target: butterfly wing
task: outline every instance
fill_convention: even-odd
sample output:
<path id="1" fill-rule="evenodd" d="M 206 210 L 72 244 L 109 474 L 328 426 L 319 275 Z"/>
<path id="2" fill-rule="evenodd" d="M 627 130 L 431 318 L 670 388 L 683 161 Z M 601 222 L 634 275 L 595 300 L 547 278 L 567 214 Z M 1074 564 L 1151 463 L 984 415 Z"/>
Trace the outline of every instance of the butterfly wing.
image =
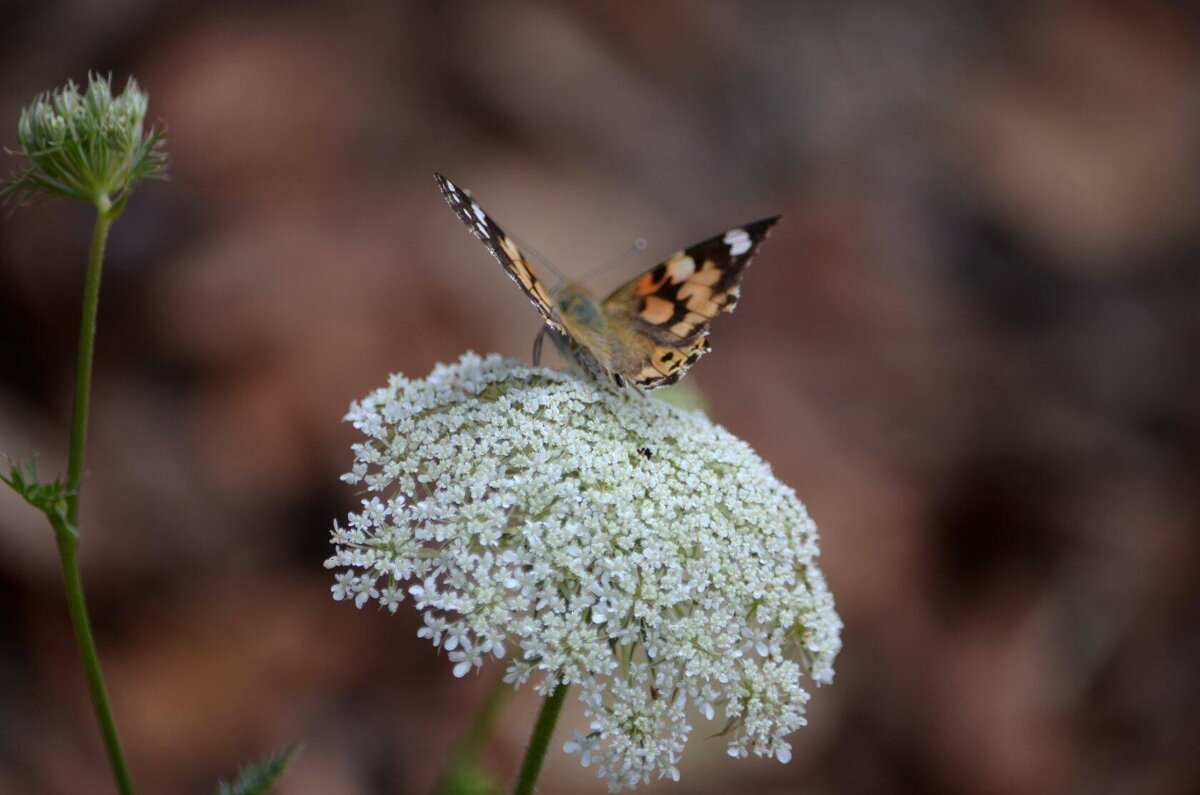
<path id="1" fill-rule="evenodd" d="M 744 271 L 779 217 L 775 216 L 736 228 L 673 254 L 654 268 L 619 288 L 602 303 L 612 329 L 626 329 L 625 347 L 631 352 L 625 367 L 627 379 L 645 388 L 654 388 L 675 383 L 710 347 L 707 339 L 711 319 L 721 312 L 731 312 L 735 308 Z"/>
<path id="2" fill-rule="evenodd" d="M 486 247 L 532 302 L 550 328 L 564 334 L 565 330 L 556 317 L 552 297 L 542 281 L 534 273 L 528 260 L 515 243 L 467 193 L 440 174 L 435 174 L 436 181 L 448 203 L 459 218 Z"/>

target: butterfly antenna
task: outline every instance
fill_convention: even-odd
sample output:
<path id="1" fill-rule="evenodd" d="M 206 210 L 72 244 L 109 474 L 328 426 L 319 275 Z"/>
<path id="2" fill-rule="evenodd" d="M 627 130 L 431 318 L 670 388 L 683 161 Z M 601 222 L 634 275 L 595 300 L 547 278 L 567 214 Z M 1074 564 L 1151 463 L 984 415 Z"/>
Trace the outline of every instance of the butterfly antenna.
<path id="1" fill-rule="evenodd" d="M 637 253 L 643 252 L 647 246 L 645 239 L 637 238 L 630 247 L 620 254 L 594 268 L 586 273 L 579 281 L 582 282 L 593 278 L 607 272 L 617 265 L 622 263 L 630 257 Z"/>
<path id="2" fill-rule="evenodd" d="M 514 234 L 508 234 L 519 246 L 522 252 L 534 259 L 549 272 L 553 274 L 557 281 L 555 285 L 548 290 L 552 294 L 557 293 L 561 288 L 567 284 L 568 280 L 562 272 L 546 257 L 526 241 Z"/>

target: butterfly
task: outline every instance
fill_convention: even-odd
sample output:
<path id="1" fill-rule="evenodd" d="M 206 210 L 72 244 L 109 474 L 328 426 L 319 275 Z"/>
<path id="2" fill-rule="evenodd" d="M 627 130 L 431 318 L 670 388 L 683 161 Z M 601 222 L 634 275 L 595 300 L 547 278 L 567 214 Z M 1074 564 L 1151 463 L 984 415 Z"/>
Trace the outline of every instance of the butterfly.
<path id="1" fill-rule="evenodd" d="M 676 383 L 709 348 L 709 322 L 720 312 L 732 312 L 739 296 L 742 274 L 779 215 L 735 228 L 675 253 L 600 301 L 580 285 L 568 285 L 552 294 L 534 272 L 520 248 L 466 192 L 438 173 L 434 175 L 449 205 L 524 292 L 541 315 L 545 324 L 534 345 L 534 363 L 540 359 L 542 334 L 548 335 L 562 354 L 592 376 L 620 388 L 632 385 L 648 390 Z"/>

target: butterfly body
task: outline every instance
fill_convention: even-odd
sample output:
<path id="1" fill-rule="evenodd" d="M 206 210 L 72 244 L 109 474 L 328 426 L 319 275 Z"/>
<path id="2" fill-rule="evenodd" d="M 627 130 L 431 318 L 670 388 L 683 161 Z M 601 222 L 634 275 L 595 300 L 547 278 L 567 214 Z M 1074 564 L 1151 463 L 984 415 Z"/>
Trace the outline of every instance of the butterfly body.
<path id="1" fill-rule="evenodd" d="M 739 295 L 742 273 L 778 216 L 734 229 L 676 253 L 600 301 L 581 285 L 570 285 L 552 295 L 534 273 L 520 249 L 467 193 L 438 174 L 437 181 L 451 208 L 491 252 L 543 316 L 545 331 L 564 356 L 598 379 L 623 387 L 631 384 L 648 389 L 674 384 L 708 349 L 709 322 L 717 313 L 732 311 Z"/>
<path id="2" fill-rule="evenodd" d="M 564 358 L 575 363 L 595 378 L 612 380 L 608 373 L 617 371 L 618 367 L 615 360 L 619 354 L 619 348 L 601 303 L 587 289 L 577 285 L 569 285 L 555 295 L 555 304 L 565 333 L 550 328 L 548 332 L 551 340 Z"/>
<path id="3" fill-rule="evenodd" d="M 554 298 L 566 334 L 552 333 L 550 338 L 563 356 L 597 378 L 609 380 L 622 387 L 624 378 L 613 378 L 631 371 L 649 354 L 644 338 L 631 332 L 623 318 L 581 286 L 573 285 L 562 289 Z"/>

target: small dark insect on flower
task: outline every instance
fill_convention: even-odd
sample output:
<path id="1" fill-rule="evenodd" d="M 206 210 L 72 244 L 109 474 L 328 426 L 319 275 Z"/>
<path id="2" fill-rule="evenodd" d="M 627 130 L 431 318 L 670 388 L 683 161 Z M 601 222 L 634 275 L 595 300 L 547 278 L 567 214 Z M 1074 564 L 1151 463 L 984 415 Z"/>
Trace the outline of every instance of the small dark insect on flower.
<path id="1" fill-rule="evenodd" d="M 637 447 L 637 453 L 642 456 L 648 460 L 652 459 L 652 452 L 650 448 L 646 447 Z"/>

